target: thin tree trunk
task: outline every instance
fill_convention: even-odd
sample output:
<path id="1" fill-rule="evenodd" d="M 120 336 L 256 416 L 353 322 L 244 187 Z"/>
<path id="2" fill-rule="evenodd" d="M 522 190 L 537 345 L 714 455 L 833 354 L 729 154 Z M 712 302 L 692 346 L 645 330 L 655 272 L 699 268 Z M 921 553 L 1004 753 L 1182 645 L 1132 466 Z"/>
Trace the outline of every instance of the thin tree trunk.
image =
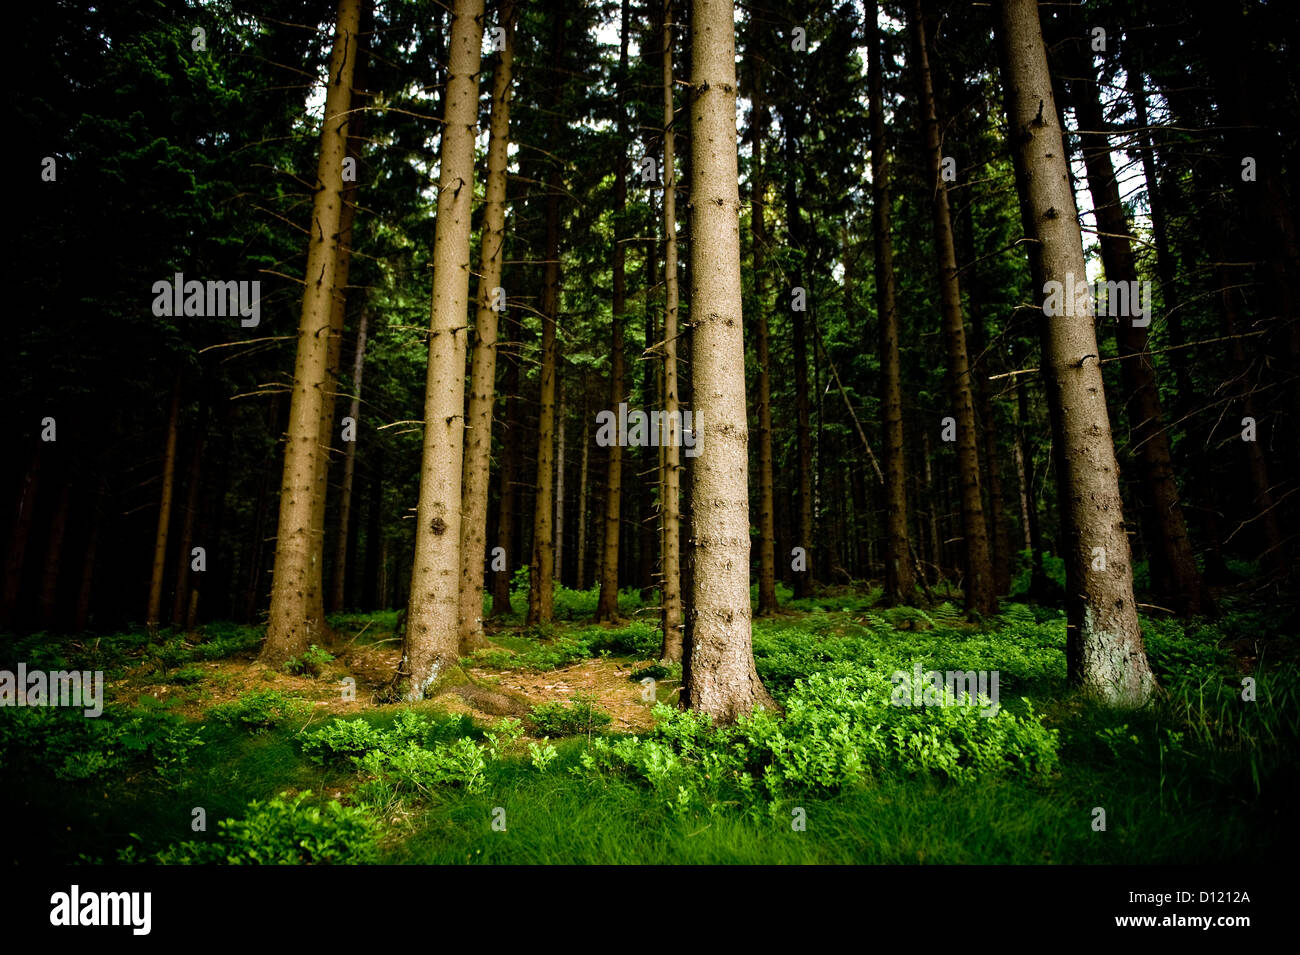
<path id="1" fill-rule="evenodd" d="M 748 568 L 749 516 L 747 485 L 747 445 L 740 247 L 733 0 L 694 0 L 691 13 L 692 75 L 690 194 L 693 198 L 691 257 L 693 331 L 692 372 L 700 453 L 690 470 L 692 502 L 692 597 L 689 608 L 689 655 L 683 659 L 683 702 L 725 724 L 750 713 L 754 705 L 776 708 L 756 672 L 753 658 Z"/>
<path id="2" fill-rule="evenodd" d="M 603 532 L 597 544 L 601 551 L 598 576 L 600 586 L 595 622 L 613 622 L 619 618 L 618 595 L 620 556 L 623 447 L 616 439 L 607 449 L 606 486 Z M 609 409 L 617 416 L 620 404 L 626 400 L 624 319 L 626 308 L 625 246 L 623 240 L 623 218 L 626 205 L 626 158 L 620 150 L 615 160 L 614 247 L 612 257 L 612 304 Z M 629 17 L 628 0 L 623 0 L 620 13 L 620 42 L 617 121 L 619 142 L 626 141 L 625 87 L 628 69 L 628 35 Z"/>
<path id="3" fill-rule="evenodd" d="M 332 569 L 330 608 L 335 612 L 342 612 L 346 603 L 346 585 L 349 557 L 354 536 L 351 532 L 352 506 L 357 454 L 357 440 L 345 442 L 343 472 L 339 498 L 339 525 L 336 540 L 334 564 Z M 360 421 L 360 402 L 367 340 L 368 310 L 363 306 L 360 310 L 353 364 L 349 416 L 355 423 Z"/>
<path id="4" fill-rule="evenodd" d="M 646 275 L 646 294 L 643 314 L 645 329 L 642 389 L 643 404 L 649 405 L 652 395 L 657 395 L 661 386 L 663 362 L 651 359 L 657 354 L 658 328 L 657 311 L 652 307 L 650 291 L 658 286 L 658 241 L 647 244 L 645 267 Z M 658 466 L 656 461 L 653 481 L 641 480 L 640 487 L 645 502 L 641 512 L 638 578 L 643 599 L 648 600 L 656 584 L 655 570 L 658 518 L 657 492 L 658 488 Z"/>
<path id="5" fill-rule="evenodd" d="M 58 587 L 61 558 L 66 532 L 71 501 L 72 484 L 66 481 L 61 490 L 50 525 L 43 570 L 40 598 L 40 626 L 47 631 L 56 629 L 58 612 Z"/>
<path id="6" fill-rule="evenodd" d="M 1031 575 L 1029 591 L 1030 598 L 1043 599 L 1048 593 L 1048 583 L 1043 563 L 1043 550 L 1036 499 L 1034 495 L 1035 469 L 1032 453 L 1025 454 L 1023 435 L 1029 419 L 1025 384 L 1016 381 L 1016 418 L 1015 423 L 1016 447 L 1023 473 L 1021 479 L 1023 488 L 1027 489 L 1026 509 L 1025 514 L 1026 524 L 1025 533 L 1031 561 Z"/>
<path id="7" fill-rule="evenodd" d="M 82 561 L 82 570 L 73 624 L 74 632 L 83 632 L 88 628 L 95 567 L 102 522 L 102 507 L 103 487 L 99 486 L 90 501 L 90 530 Z"/>
<path id="8" fill-rule="evenodd" d="M 997 32 L 1003 55 L 1004 89 L 1024 225 L 1043 282 L 1077 283 L 1086 293 L 1061 314 L 1046 315 L 1040 326 L 1043 371 L 1052 418 L 1067 579 L 1067 668 L 1071 683 L 1086 694 L 1115 705 L 1140 706 L 1147 701 L 1156 685 L 1145 654 L 1133 591 L 1131 566 L 1118 481 L 1118 471 L 1108 417 L 1078 220 L 1039 19 L 1037 0 L 1001 0 Z"/>
<path id="9" fill-rule="evenodd" d="M 305 651 L 310 644 L 323 642 L 324 626 L 318 549 L 313 540 L 318 457 L 322 454 L 320 432 L 328 386 L 329 335 L 343 202 L 342 166 L 347 146 L 347 112 L 351 104 L 352 78 L 357 56 L 361 0 L 340 0 L 327 87 L 302 309 L 300 318 L 289 425 L 286 437 L 270 615 L 266 639 L 259 659 L 274 668 Z"/>
<path id="10" fill-rule="evenodd" d="M 194 433 L 189 466 L 187 470 L 186 498 L 183 510 L 176 567 L 175 587 L 171 618 L 173 627 L 184 627 L 189 605 L 189 583 L 192 561 L 191 551 L 194 545 L 194 530 L 198 511 L 207 415 L 205 398 Z"/>
<path id="11" fill-rule="evenodd" d="M 589 393 L 584 385 L 580 419 L 579 435 L 583 438 L 580 455 L 577 534 L 576 541 L 576 569 L 575 590 L 586 591 L 587 510 L 588 506 L 588 475 L 590 439 L 586 424 L 589 419 Z"/>
<path id="12" fill-rule="evenodd" d="M 754 322 L 756 332 L 757 390 L 757 408 L 759 447 L 759 556 L 758 617 L 769 616 L 780 612 L 775 586 L 775 502 L 772 436 L 769 306 L 766 278 L 766 248 L 768 241 L 764 210 L 766 185 L 763 173 L 763 142 L 768 124 L 768 112 L 762 98 L 762 62 L 754 55 L 751 59 L 753 74 L 751 209 L 752 258 L 757 315 Z"/>
<path id="13" fill-rule="evenodd" d="M 492 616 L 510 615 L 513 611 L 510 594 L 512 557 L 515 545 L 514 530 L 517 495 L 517 482 L 522 426 L 519 417 L 517 396 L 519 385 L 518 355 L 507 352 L 503 388 L 505 392 L 505 406 L 502 461 L 500 476 L 497 545 L 504 556 L 504 570 L 494 571 Z"/>
<path id="14" fill-rule="evenodd" d="M 550 622 L 553 617 L 554 583 L 554 550 L 553 527 L 555 434 L 556 348 L 556 327 L 558 312 L 559 258 L 559 197 L 560 179 L 558 170 L 553 170 L 549 179 L 546 209 L 546 237 L 542 305 L 542 325 L 537 466 L 537 484 L 534 506 L 532 556 L 530 564 L 530 586 L 527 625 Z"/>
<path id="15" fill-rule="evenodd" d="M 890 171 L 885 145 L 881 39 L 878 4 L 872 1 L 868 8 L 870 146 L 871 150 L 874 259 L 879 336 L 879 358 L 881 369 L 881 405 L 883 420 L 884 487 L 886 512 L 885 577 L 884 600 L 890 604 L 908 604 L 915 600 L 915 579 L 908 535 L 907 473 L 904 446 L 900 350 L 891 225 Z"/>
<path id="16" fill-rule="evenodd" d="M 564 574 L 564 537 L 565 483 L 564 478 L 566 455 L 566 419 L 565 396 L 562 373 L 557 367 L 556 390 L 557 423 L 555 498 L 554 537 L 554 578 L 559 585 L 563 586 Z"/>
<path id="17" fill-rule="evenodd" d="M 179 370 L 174 379 L 165 443 L 159 516 L 156 527 L 154 552 L 146 621 L 148 627 L 155 628 L 160 624 L 166 552 L 170 523 L 174 490 L 175 463 L 179 426 L 179 419 L 182 379 Z"/>
<path id="18" fill-rule="evenodd" d="M 679 413 L 677 351 L 679 291 L 676 208 L 675 113 L 673 90 L 673 42 L 672 0 L 664 0 L 662 46 L 662 79 L 664 146 L 663 166 L 665 249 L 665 291 L 662 410 L 671 430 L 675 431 Z M 663 636 L 660 658 L 664 664 L 682 660 L 682 601 L 680 555 L 680 432 L 661 436 L 661 542 L 660 546 L 662 578 L 661 625 Z M 748 578 L 748 563 L 746 559 L 746 582 Z"/>
<path id="19" fill-rule="evenodd" d="M 504 0 L 497 20 L 504 33 L 504 43 L 494 68 L 477 299 L 466 444 L 463 471 L 463 506 L 459 606 L 461 651 L 464 655 L 488 643 L 483 635 L 483 597 L 492 430 L 499 331 L 499 312 L 505 304 L 496 302 L 497 289 L 502 287 L 505 233 L 505 218 L 515 10 L 513 0 Z"/>
<path id="20" fill-rule="evenodd" d="M 462 475 L 465 397 L 466 315 L 469 302 L 470 236 L 474 170 L 474 146 L 478 106 L 478 77 L 483 28 L 484 0 L 456 0 L 453 9 L 440 164 L 440 175 L 433 259 L 434 266 L 420 484 L 408 610 L 401 663 L 392 689 L 406 701 L 417 701 L 435 694 L 440 684 L 464 677 L 460 669 L 459 589 L 460 575 Z"/>
<path id="21" fill-rule="evenodd" d="M 794 574 L 794 594 L 796 598 L 808 597 L 815 584 L 814 538 L 813 473 L 810 397 L 807 376 L 807 348 L 804 310 L 792 308 L 792 337 L 796 408 L 797 479 L 798 485 L 798 538 L 795 544 L 804 551 L 804 569 Z M 791 106 L 781 115 L 784 134 L 784 151 L 786 163 L 785 200 L 790 244 L 796 249 L 804 250 L 806 246 L 802 227 L 797 172 L 800 166 L 795 152 L 801 126 L 797 107 Z M 803 308 L 807 308 L 804 262 L 801 257 L 794 269 L 794 286 L 805 289 Z"/>
<path id="22" fill-rule="evenodd" d="M 12 624 L 17 614 L 27 547 L 29 543 L 42 464 L 42 444 L 38 442 L 20 488 L 17 512 L 10 545 L 6 559 L 2 622 L 7 626 Z"/>
<path id="23" fill-rule="evenodd" d="M 935 103 L 921 0 L 914 0 L 912 7 L 915 67 L 924 129 L 925 158 L 931 190 L 930 204 L 938 263 L 938 278 L 947 354 L 949 392 L 957 434 L 956 450 L 960 482 L 960 498 L 965 580 L 965 607 L 968 612 L 987 616 L 997 611 L 997 604 L 987 528 L 983 511 L 975 417 L 952 224 L 946 185 L 942 175 L 942 145 Z"/>

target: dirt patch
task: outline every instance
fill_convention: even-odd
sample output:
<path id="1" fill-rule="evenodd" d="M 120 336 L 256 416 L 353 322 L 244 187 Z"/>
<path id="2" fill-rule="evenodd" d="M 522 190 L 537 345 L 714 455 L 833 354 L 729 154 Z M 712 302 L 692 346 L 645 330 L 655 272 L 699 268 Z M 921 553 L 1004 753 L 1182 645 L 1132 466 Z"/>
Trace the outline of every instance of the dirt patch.
<path id="1" fill-rule="evenodd" d="M 383 705 L 375 702 L 375 694 L 388 687 L 400 661 L 400 649 L 392 644 L 350 648 L 324 667 L 319 678 L 291 675 L 244 656 L 196 664 L 203 672 L 203 680 L 190 686 L 165 683 L 149 667 L 136 670 L 114 684 L 116 698 L 130 702 L 145 694 L 161 701 L 175 700 L 173 711 L 197 719 L 213 706 L 233 701 L 251 691 L 273 689 L 314 703 L 317 718 L 351 715 Z M 486 725 L 504 717 L 525 718 L 533 706 L 544 702 L 571 700 L 580 695 L 594 696 L 596 706 L 611 715 L 610 731 L 636 733 L 652 729 L 651 702 L 643 699 L 643 686 L 629 678 L 635 668 L 652 663 L 593 658 L 550 671 L 502 671 L 480 668 L 467 669 L 476 683 L 452 688 L 429 702 L 449 712 L 468 715 Z M 347 676 L 355 680 L 355 701 L 344 701 L 341 682 Z M 675 683 L 660 682 L 659 699 L 675 698 Z"/>

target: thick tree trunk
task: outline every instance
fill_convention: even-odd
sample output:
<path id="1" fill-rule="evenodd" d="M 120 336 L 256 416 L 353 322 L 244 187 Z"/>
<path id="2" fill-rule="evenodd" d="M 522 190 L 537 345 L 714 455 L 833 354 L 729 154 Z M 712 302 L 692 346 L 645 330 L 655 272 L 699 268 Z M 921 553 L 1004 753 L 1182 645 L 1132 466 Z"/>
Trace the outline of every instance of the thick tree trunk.
<path id="1" fill-rule="evenodd" d="M 1043 282 L 1073 283 L 1086 293 L 1041 322 L 1042 367 L 1052 418 L 1067 579 L 1067 667 L 1071 683 L 1086 694 L 1116 705 L 1139 706 L 1148 700 L 1156 684 L 1147 661 L 1134 600 L 1130 556 L 1118 483 L 1118 472 L 1108 417 L 1078 220 L 1035 0 L 1001 0 L 998 27 L 1010 130 L 1025 229 Z M 1045 298 L 1047 289 L 1034 291 Z"/>
<path id="2" fill-rule="evenodd" d="M 881 405 L 883 420 L 884 489 L 886 516 L 884 600 L 890 604 L 908 604 L 915 600 L 915 579 L 908 534 L 907 474 L 904 447 L 900 350 L 891 228 L 891 202 L 883 109 L 882 55 L 878 5 L 873 1 L 868 8 L 868 76 L 871 124 L 870 135 L 872 182 L 874 262 L 879 333 L 879 358 L 881 369 Z"/>
<path id="3" fill-rule="evenodd" d="M 779 611 L 775 585 L 775 503 L 772 428 L 769 307 L 766 273 L 766 248 L 769 241 L 765 220 L 765 183 L 762 161 L 763 142 L 768 124 L 768 112 L 762 98 L 762 70 L 760 58 L 755 56 L 751 58 L 753 73 L 752 164 L 751 183 L 751 223 L 753 276 L 757 314 L 754 323 L 756 335 L 757 386 L 759 516 L 758 525 L 759 537 L 758 616 L 771 616 Z"/>
<path id="4" fill-rule="evenodd" d="M 494 68 L 477 299 L 463 475 L 463 506 L 459 606 L 461 653 L 466 654 L 486 644 L 482 620 L 489 480 L 498 339 L 499 314 L 505 303 L 496 301 L 497 289 L 502 287 L 505 233 L 505 218 L 515 9 L 512 0 L 506 0 L 499 13 L 498 24 L 504 31 L 504 44 Z"/>
<path id="5" fill-rule="evenodd" d="M 455 0 L 453 13 L 440 159 L 440 175 L 433 259 L 434 267 L 419 498 L 417 508 L 415 548 L 401 664 L 394 681 L 394 691 L 407 701 L 422 700 L 437 692 L 438 685 L 462 677 L 459 668 L 459 605 L 462 469 L 464 438 L 466 316 L 469 300 L 471 206 L 473 197 L 474 155 L 484 0 Z"/>
<path id="6" fill-rule="evenodd" d="M 351 534 L 352 505 L 357 454 L 357 440 L 344 443 L 344 466 L 339 498 L 339 521 L 331 583 L 330 610 L 340 612 L 345 608 L 347 571 L 355 535 Z M 364 306 L 360 310 L 354 356 L 351 386 L 352 394 L 350 400 L 348 416 L 355 422 L 360 421 L 360 401 L 367 339 L 368 311 Z"/>
<path id="7" fill-rule="evenodd" d="M 694 0 L 691 17 L 692 55 L 691 157 L 692 239 L 690 244 L 694 338 L 692 345 L 693 386 L 700 452 L 691 469 L 693 568 L 689 617 L 689 653 L 683 662 L 683 702 L 725 723 L 750 713 L 754 706 L 776 707 L 756 673 L 753 659 L 748 569 L 749 517 L 747 486 L 747 445 L 740 247 L 733 0 Z"/>
<path id="8" fill-rule="evenodd" d="M 672 0 L 664 0 L 662 44 L 662 75 L 664 150 L 663 164 L 665 251 L 665 291 L 662 410 L 672 429 L 676 431 L 674 419 L 679 415 L 677 349 L 679 292 L 676 205 L 675 121 L 672 42 L 673 38 Z M 662 581 L 661 623 L 663 638 L 660 657 L 663 664 L 682 660 L 682 601 L 680 555 L 680 433 L 661 435 L 660 458 L 661 512 L 661 541 L 660 546 Z"/>
<path id="9" fill-rule="evenodd" d="M 166 554 L 174 491 L 175 463 L 178 439 L 182 377 L 178 371 L 174 379 L 165 443 L 159 515 L 156 527 L 155 540 L 146 622 L 148 627 L 155 628 L 160 624 Z"/>
<path id="10" fill-rule="evenodd" d="M 946 185 L 942 175 L 942 145 L 931 76 L 921 0 L 914 0 L 912 8 L 915 66 L 924 130 L 924 152 L 932 193 L 930 203 L 938 264 L 938 278 L 947 354 L 949 392 L 956 428 L 965 578 L 965 606 L 968 612 L 986 615 L 996 612 L 997 606 L 987 528 L 983 512 L 975 413 L 962 312 L 953 230 Z"/>
<path id="11" fill-rule="evenodd" d="M 542 332 L 540 356 L 540 383 L 536 493 L 534 503 L 532 558 L 530 564 L 530 586 L 527 625 L 549 622 L 553 619 L 554 584 L 554 542 L 553 535 L 556 373 L 557 366 L 556 335 L 559 289 L 559 173 L 556 169 L 550 176 L 546 209 L 546 263 L 544 271 L 542 302 Z"/>
<path id="12" fill-rule="evenodd" d="M 324 627 L 319 550 L 314 540 L 318 458 L 322 453 L 320 433 L 328 389 L 329 334 L 343 203 L 342 167 L 347 145 L 347 112 L 351 104 L 352 78 L 357 57 L 361 0 L 339 0 L 337 25 L 329 70 L 309 246 L 281 488 L 270 616 L 260 661 L 274 667 L 304 652 L 311 644 L 323 642 Z"/>
<path id="13" fill-rule="evenodd" d="M 1128 236 L 1129 230 L 1113 168 L 1107 136 L 1085 136 L 1082 150 L 1098 228 L 1106 281 L 1121 283 L 1129 290 L 1128 314 L 1115 318 L 1123 379 L 1128 398 L 1125 404 L 1132 434 L 1132 445 L 1140 467 L 1143 505 L 1142 513 L 1151 564 L 1151 581 L 1158 602 L 1183 616 L 1201 613 L 1205 604 L 1203 586 L 1187 531 L 1173 468 L 1171 445 L 1159 396 L 1156 372 L 1149 354 L 1147 328 L 1138 322 L 1135 298 L 1138 287 L 1137 267 Z M 1070 83 L 1074 108 L 1081 130 L 1101 131 L 1107 126 L 1090 57 L 1082 47 L 1070 61 L 1076 74 L 1088 78 Z"/>

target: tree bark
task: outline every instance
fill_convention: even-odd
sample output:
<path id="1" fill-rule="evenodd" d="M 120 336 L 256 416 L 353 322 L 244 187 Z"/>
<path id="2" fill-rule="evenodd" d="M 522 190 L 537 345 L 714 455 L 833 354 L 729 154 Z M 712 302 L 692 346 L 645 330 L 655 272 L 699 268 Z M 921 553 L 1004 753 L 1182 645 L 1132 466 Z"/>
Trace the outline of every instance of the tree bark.
<path id="1" fill-rule="evenodd" d="M 494 572 L 492 616 L 510 615 L 513 611 L 510 594 L 512 557 L 515 545 L 514 530 L 517 496 L 516 477 L 518 473 L 522 426 L 518 413 L 519 363 L 518 355 L 507 353 L 503 387 L 505 394 L 505 406 L 502 463 L 500 475 L 497 545 L 504 556 L 504 570 Z"/>
<path id="2" fill-rule="evenodd" d="M 675 432 L 675 419 L 679 413 L 677 351 L 679 292 L 676 208 L 675 117 L 673 90 L 672 18 L 673 0 L 663 0 L 662 77 L 664 148 L 663 164 L 665 251 L 665 305 L 663 335 L 663 378 L 662 411 Z M 661 513 L 661 541 L 660 546 L 662 581 L 661 622 L 663 637 L 660 658 L 664 664 L 682 660 L 682 601 L 680 555 L 680 433 L 662 436 L 660 449 Z"/>
<path id="3" fill-rule="evenodd" d="M 175 462 L 178 438 L 182 378 L 179 370 L 174 379 L 165 443 L 159 515 L 156 527 L 154 551 L 146 623 L 152 630 L 160 624 L 166 553 L 170 523 L 174 490 Z"/>
<path id="4" fill-rule="evenodd" d="M 497 20 L 504 33 L 504 44 L 494 67 L 483 220 L 481 233 L 478 294 L 475 320 L 467 435 L 463 472 L 463 506 L 459 603 L 461 653 L 466 654 L 488 643 L 483 635 L 484 562 L 486 558 L 487 518 L 499 317 L 505 303 L 495 303 L 496 289 L 502 287 L 509 135 L 509 114 L 512 84 L 515 5 L 512 0 L 504 0 Z"/>
<path id="5" fill-rule="evenodd" d="M 1041 321 L 1042 366 L 1052 419 L 1067 580 L 1067 668 L 1071 683 L 1089 695 L 1116 706 L 1141 706 L 1156 686 L 1147 661 L 1134 600 L 1130 559 L 1090 299 L 1085 293 L 1076 307 Z M 1035 0 L 1000 0 L 997 34 L 1002 52 L 1008 118 L 1024 225 L 1043 282 L 1087 284 L 1080 229 Z"/>
<path id="6" fill-rule="evenodd" d="M 883 418 L 883 458 L 886 519 L 884 600 L 890 604 L 907 604 L 915 601 L 915 580 L 908 533 L 907 473 L 904 446 L 900 348 L 891 227 L 891 202 L 883 109 L 882 46 L 878 4 L 873 1 L 868 6 L 868 69 L 872 187 L 874 260 L 881 374 L 881 406 Z"/>
<path id="7" fill-rule="evenodd" d="M 462 469 L 464 439 L 466 315 L 469 302 L 470 236 L 478 98 L 478 78 L 483 27 L 484 0 L 456 0 L 453 8 L 443 130 L 440 153 L 440 176 L 433 260 L 434 264 L 420 487 L 417 509 L 415 548 L 401 664 L 394 681 L 394 691 L 407 701 L 418 701 L 436 693 L 439 685 L 459 678 L 459 605 Z"/>
<path id="8" fill-rule="evenodd" d="M 690 470 L 692 502 L 692 597 L 689 609 L 689 654 L 683 661 L 683 702 L 725 724 L 750 713 L 755 705 L 776 708 L 756 672 L 753 660 L 748 568 L 749 526 L 744 358 L 740 261 L 733 0 L 694 0 L 691 13 L 692 77 L 690 192 L 694 204 L 690 245 L 694 336 L 692 347 L 694 396 L 700 453 Z"/>
<path id="9" fill-rule="evenodd" d="M 320 432 L 328 383 L 329 333 L 335 285 L 343 201 L 342 165 L 347 146 L 347 112 L 351 104 L 352 78 L 357 56 L 361 0 L 339 0 L 337 23 L 329 71 L 309 245 L 281 487 L 270 617 L 260 660 L 274 668 L 305 651 L 311 644 L 323 642 L 324 626 L 319 550 L 313 540 L 318 457 L 322 454 Z"/>
<path id="10" fill-rule="evenodd" d="M 555 434 L 556 344 L 559 287 L 559 197 L 560 179 L 558 169 L 552 171 L 549 182 L 546 209 L 546 261 L 544 272 L 541 314 L 542 322 L 537 468 L 537 484 L 534 507 L 532 558 L 530 564 L 529 606 L 526 621 L 528 625 L 550 622 L 553 618 L 554 584 L 554 549 L 553 526 Z"/>
<path id="11" fill-rule="evenodd" d="M 775 586 L 775 503 L 772 428 L 769 307 L 766 277 L 766 247 L 769 241 L 765 219 L 765 199 L 766 185 L 763 173 L 763 142 L 768 124 L 768 112 L 763 99 L 761 58 L 751 55 L 753 95 L 752 129 L 751 220 L 753 276 L 757 314 L 754 323 L 756 333 L 757 393 L 759 492 L 759 576 L 757 615 L 763 617 L 779 613 L 779 606 Z"/>
<path id="12" fill-rule="evenodd" d="M 7 626 L 13 623 L 17 615 L 27 546 L 34 517 L 35 502 L 42 466 L 42 446 L 39 440 L 20 487 L 16 519 L 6 559 L 3 604 L 0 622 Z"/>
<path id="13" fill-rule="evenodd" d="M 997 606 L 987 528 L 983 512 L 975 413 L 963 320 L 955 248 L 946 184 L 942 175 L 942 147 L 930 69 L 921 0 L 914 0 L 912 7 L 915 67 L 924 127 L 924 155 L 932 191 L 930 203 L 938 264 L 938 279 L 947 355 L 949 393 L 956 425 L 965 580 L 965 607 L 968 612 L 987 616 L 996 612 Z"/>
<path id="14" fill-rule="evenodd" d="M 205 396 L 194 433 L 189 466 L 187 470 L 185 503 L 182 512 L 171 619 L 173 627 L 184 627 L 189 605 L 189 583 L 192 561 L 191 551 L 194 545 L 194 530 L 199 506 L 203 456 L 206 433 L 207 403 Z"/>
<path id="15" fill-rule="evenodd" d="M 66 532 L 71 501 L 72 484 L 69 480 L 62 487 L 51 521 L 45 556 L 40 597 L 40 626 L 46 631 L 55 630 L 58 625 L 58 587 L 61 558 Z"/>
<path id="16" fill-rule="evenodd" d="M 357 454 L 357 441 L 345 442 L 344 465 L 339 498 L 339 521 L 331 583 L 331 595 L 329 606 L 335 612 L 342 612 L 346 602 L 346 584 L 351 542 L 355 538 L 351 532 L 352 504 Z M 352 393 L 349 406 L 349 415 L 355 423 L 360 421 L 360 403 L 367 338 L 368 310 L 364 306 L 360 309 L 352 375 Z"/>

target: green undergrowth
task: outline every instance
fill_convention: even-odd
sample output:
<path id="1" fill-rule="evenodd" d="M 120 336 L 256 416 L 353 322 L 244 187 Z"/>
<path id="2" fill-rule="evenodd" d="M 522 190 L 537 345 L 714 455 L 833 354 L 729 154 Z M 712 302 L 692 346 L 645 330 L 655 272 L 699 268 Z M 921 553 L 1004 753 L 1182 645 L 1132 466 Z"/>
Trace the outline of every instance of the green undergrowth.
<path id="1" fill-rule="evenodd" d="M 484 724 L 428 703 L 358 708 L 355 715 L 329 717 L 290 692 L 255 689 L 192 720 L 149 698 L 110 701 L 99 719 L 56 708 L 0 708 L 0 786 L 7 818 L 22 819 L 7 847 L 15 860 L 205 864 L 474 863 L 1182 863 L 1267 860 L 1294 843 L 1295 750 L 1300 734 L 1296 641 L 1283 610 L 1224 600 L 1215 620 L 1143 619 L 1148 653 L 1162 691 L 1141 711 L 1118 711 L 1080 700 L 1065 684 L 1065 621 L 1056 608 L 1005 602 L 998 616 L 972 624 L 945 602 L 920 608 L 883 608 L 876 593 L 839 592 L 810 598 L 805 611 L 754 622 L 755 666 L 783 712 L 757 712 L 729 727 L 656 703 L 654 730 L 636 735 L 609 732 L 609 715 L 593 697 L 539 704 L 523 719 Z M 473 658 L 478 666 L 543 670 L 604 654 L 646 661 L 658 653 L 658 633 L 645 614 L 614 627 L 567 623 L 498 633 L 497 647 Z M 203 686 L 203 646 L 252 650 L 240 628 L 214 627 L 167 653 L 177 636 L 137 633 L 45 647 L 37 660 L 84 665 L 77 653 L 124 668 L 155 660 L 171 683 Z M 909 705 L 915 672 L 998 670 L 999 705 Z M 676 679 L 681 671 L 654 663 L 633 669 L 630 679 Z M 335 618 L 385 639 L 379 615 Z"/>

